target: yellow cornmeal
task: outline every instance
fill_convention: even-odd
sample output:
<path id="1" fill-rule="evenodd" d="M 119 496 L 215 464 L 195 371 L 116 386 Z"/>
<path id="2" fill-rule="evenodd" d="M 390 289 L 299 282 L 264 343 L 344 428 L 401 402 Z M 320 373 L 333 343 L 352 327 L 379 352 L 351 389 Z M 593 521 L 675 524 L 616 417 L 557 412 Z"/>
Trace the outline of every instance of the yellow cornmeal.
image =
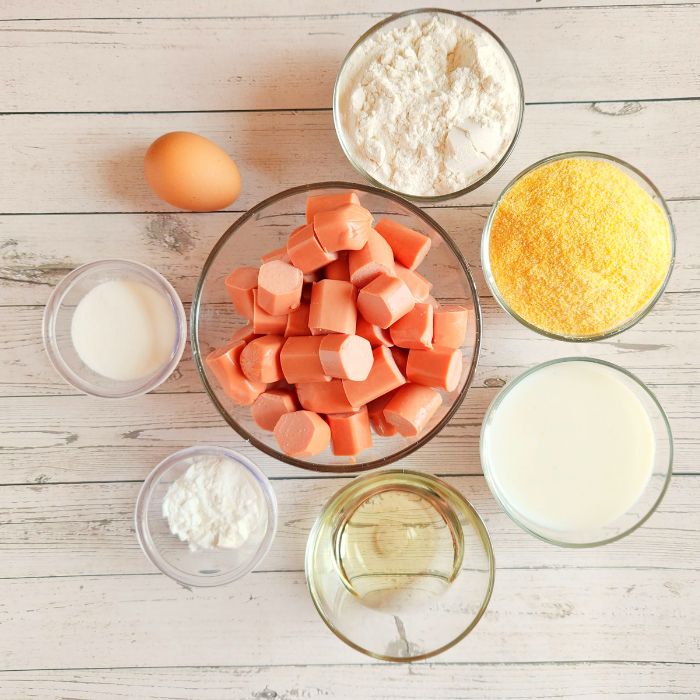
<path id="1" fill-rule="evenodd" d="M 572 158 L 548 163 L 527 174 L 505 194 L 496 211 L 490 233 L 489 255 L 493 276 L 501 296 L 517 314 L 534 326 L 555 334 L 570 336 L 596 335 L 614 329 L 636 314 L 655 294 L 665 279 L 671 258 L 671 243 L 668 223 L 663 210 L 632 178 L 610 163 L 580 158 Z"/>

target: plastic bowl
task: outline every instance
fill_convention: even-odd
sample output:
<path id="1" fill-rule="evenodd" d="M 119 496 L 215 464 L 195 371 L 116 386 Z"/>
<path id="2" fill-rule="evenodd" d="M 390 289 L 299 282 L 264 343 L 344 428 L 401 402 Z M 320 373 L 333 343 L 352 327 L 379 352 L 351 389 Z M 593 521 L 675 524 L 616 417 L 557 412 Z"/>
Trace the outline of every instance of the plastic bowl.
<path id="1" fill-rule="evenodd" d="M 71 272 L 59 282 L 50 297 L 44 311 L 42 328 L 44 345 L 50 360 L 57 372 L 70 384 L 84 393 L 104 398 L 125 398 L 145 394 L 164 382 L 176 368 L 182 356 L 186 344 L 187 326 L 183 305 L 172 285 L 154 269 L 137 262 L 119 259 L 105 259 L 82 265 Z M 80 358 L 73 344 L 71 336 L 71 321 L 76 307 L 84 295 L 99 284 L 115 279 L 130 279 L 146 284 L 161 293 L 170 302 L 175 319 L 176 333 L 173 348 L 166 362 L 151 374 L 135 380 L 127 381 L 114 380 L 99 374 L 87 366 Z"/>
<path id="2" fill-rule="evenodd" d="M 427 658 L 443 652 L 455 645 L 473 629 L 486 611 L 494 587 L 495 563 L 489 535 L 478 514 L 459 492 L 443 481 L 427 474 L 402 470 L 389 470 L 355 479 L 336 493 L 324 507 L 309 536 L 305 559 L 306 578 L 313 602 L 322 619 L 335 635 L 354 649 L 380 660 L 409 662 Z"/>
<path id="3" fill-rule="evenodd" d="M 653 393 L 642 381 L 626 370 L 612 363 L 585 357 L 567 357 L 543 363 L 530 369 L 508 384 L 495 398 L 487 411 L 482 425 L 480 449 L 483 472 L 492 494 L 509 517 L 524 530 L 549 543 L 564 547 L 581 548 L 603 545 L 625 537 L 642 525 L 654 513 L 664 496 L 672 475 L 673 443 L 671 429 L 666 414 Z M 620 381 L 633 393 L 643 407 L 651 424 L 655 445 L 655 453 L 650 478 L 637 500 L 625 513 L 603 526 L 585 529 L 564 531 L 545 526 L 524 514 L 511 504 L 499 483 L 498 475 L 489 457 L 489 429 L 500 407 L 510 392 L 528 377 L 545 367 L 569 362 L 588 362 L 614 370 Z"/>
<path id="4" fill-rule="evenodd" d="M 482 234 L 481 251 L 482 268 L 486 282 L 492 294 L 500 306 L 512 317 L 526 327 L 546 337 L 571 342 L 588 342 L 602 340 L 612 337 L 632 327 L 648 314 L 661 296 L 670 278 L 674 264 L 676 243 L 675 231 L 668 206 L 660 192 L 650 179 L 635 167 L 616 157 L 596 152 L 574 151 L 557 154 L 541 160 L 531 165 L 520 173 L 505 187 L 492 207 Z M 653 297 L 631 317 L 617 326 L 599 334 L 587 335 L 564 335 L 553 333 L 530 323 L 513 310 L 500 293 L 491 268 L 489 247 L 491 227 L 500 203 L 506 195 L 524 176 L 542 166 L 557 161 L 570 158 L 590 159 L 608 162 L 617 167 L 639 184 L 645 191 L 662 209 L 667 219 L 671 248 L 671 257 L 665 278 Z"/>
<path id="5" fill-rule="evenodd" d="M 251 209 L 230 227 L 214 247 L 207 260 L 195 290 L 191 316 L 191 338 L 193 357 L 207 393 L 225 420 L 245 439 L 270 456 L 296 466 L 316 471 L 357 472 L 389 464 L 408 455 L 429 441 L 446 425 L 461 403 L 472 380 L 478 357 L 481 333 L 480 309 L 475 285 L 466 262 L 456 245 L 442 228 L 420 209 L 397 196 L 369 186 L 338 182 L 328 182 L 308 185 L 287 190 L 264 201 Z M 224 280 L 234 268 L 244 265 L 259 265 L 261 255 L 283 245 L 291 231 L 305 221 L 305 203 L 308 196 L 344 191 L 355 190 L 364 206 L 378 216 L 389 216 L 429 236 L 432 241 L 431 250 L 418 271 L 434 283 L 433 296 L 440 301 L 464 306 L 473 312 L 474 323 L 470 324 L 463 352 L 463 371 L 456 390 L 443 395 L 443 404 L 419 438 L 374 437 L 374 445 L 354 458 L 334 456 L 330 450 L 309 459 L 295 459 L 280 452 L 273 435 L 257 426 L 251 417 L 250 408 L 236 405 L 225 394 L 203 360 L 210 351 L 225 344 L 234 330 L 246 324 L 247 320 L 236 315 L 227 295 Z"/>
<path id="6" fill-rule="evenodd" d="M 163 573 L 183 584 L 193 586 L 216 586 L 226 584 L 241 578 L 254 569 L 262 560 L 269 550 L 275 535 L 277 522 L 277 504 L 275 494 L 269 481 L 256 465 L 235 451 L 213 446 L 196 446 L 173 453 L 154 468 L 144 482 L 138 496 L 135 512 L 135 527 L 138 541 L 146 557 Z M 170 532 L 167 521 L 162 512 L 163 501 L 170 485 L 187 471 L 195 457 L 210 456 L 225 458 L 237 463 L 250 477 L 250 481 L 259 488 L 267 507 L 267 519 L 242 547 L 235 549 L 203 549 L 192 551 L 188 545 Z"/>
<path id="7" fill-rule="evenodd" d="M 412 200 L 423 202 L 439 202 L 462 196 L 478 188 L 492 177 L 507 161 L 516 143 L 522 123 L 525 101 L 522 80 L 514 58 L 501 39 L 490 29 L 476 20 L 462 13 L 443 9 L 431 8 L 422 8 L 394 14 L 374 25 L 361 36 L 352 47 L 342 63 L 335 82 L 333 98 L 333 116 L 336 133 L 342 149 L 351 164 L 360 175 L 372 184 L 376 186 Z M 474 33 L 492 43 L 501 50 L 513 73 L 519 91 L 518 112 L 510 142 L 503 154 L 490 170 L 464 188 L 453 192 L 436 195 L 418 195 L 393 189 L 370 174 L 360 163 L 355 153 L 355 146 L 344 123 L 341 105 L 343 98 L 346 82 L 358 68 L 357 61 L 361 47 L 378 32 L 382 32 L 402 27 L 413 21 L 421 21 L 436 16 L 441 16 L 468 25 Z"/>

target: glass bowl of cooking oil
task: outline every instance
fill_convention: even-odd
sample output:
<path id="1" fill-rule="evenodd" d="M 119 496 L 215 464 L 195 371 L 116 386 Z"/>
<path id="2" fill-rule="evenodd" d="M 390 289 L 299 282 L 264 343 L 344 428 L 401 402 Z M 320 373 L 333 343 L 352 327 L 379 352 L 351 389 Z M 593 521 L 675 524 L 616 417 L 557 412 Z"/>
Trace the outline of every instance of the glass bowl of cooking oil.
<path id="1" fill-rule="evenodd" d="M 493 551 L 486 527 L 473 507 L 450 485 L 430 475 L 404 470 L 388 470 L 355 479 L 335 494 L 324 507 L 310 534 L 306 549 L 305 570 L 311 597 L 321 617 L 334 634 L 351 647 L 374 658 L 388 661 L 409 662 L 427 658 L 443 652 L 462 640 L 476 625 L 485 612 L 493 590 L 495 570 Z"/>

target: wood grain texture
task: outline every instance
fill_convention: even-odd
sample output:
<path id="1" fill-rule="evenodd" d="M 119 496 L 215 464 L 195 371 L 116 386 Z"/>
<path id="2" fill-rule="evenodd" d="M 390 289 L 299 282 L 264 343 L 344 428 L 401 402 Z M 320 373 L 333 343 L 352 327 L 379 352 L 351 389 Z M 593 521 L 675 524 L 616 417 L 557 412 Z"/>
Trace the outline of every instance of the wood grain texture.
<path id="1" fill-rule="evenodd" d="M 354 13 L 374 13 L 378 16 L 426 6 L 425 2 L 413 0 L 382 0 L 381 4 L 373 0 L 355 0 L 350 8 L 345 0 L 326 0 L 321 7 L 317 0 L 259 0 L 255 3 L 225 0 L 199 0 L 195 3 L 185 0 L 151 0 L 147 3 L 137 0 L 100 0 L 99 4 L 91 0 L 5 0 L 0 11 L 0 20 L 107 18 L 180 18 L 203 17 L 263 17 L 274 18 L 287 15 L 338 15 Z M 571 7 L 572 2 L 565 0 L 468 0 L 468 2 L 455 2 L 450 4 L 450 9 L 471 13 L 477 10 L 484 12 L 495 12 L 530 9 L 546 10 Z M 621 0 L 576 0 L 576 7 L 673 4 L 688 5 L 686 0 Z"/>
<path id="2" fill-rule="evenodd" d="M 115 404 L 77 395 L 52 372 L 40 344 L 41 308 L 56 282 L 70 269 L 93 258 L 128 255 L 162 270 L 188 303 L 207 251 L 241 211 L 284 188 L 320 179 L 360 180 L 339 151 L 329 108 L 334 75 L 351 42 L 386 13 L 418 5 L 417 1 L 266 0 L 250 3 L 223 0 L 5 0 L 0 8 L 0 140 L 5 145 L 0 181 L 0 699 L 290 700 L 312 698 L 385 700 L 697 697 L 700 686 L 700 492 L 699 445 L 700 269 L 700 145 L 700 4 L 675 0 L 475 0 L 455 4 L 495 29 L 513 50 L 525 80 L 528 104 L 519 144 L 502 172 L 473 194 L 429 210 L 455 239 L 472 266 L 483 305 L 484 337 L 479 368 L 465 404 L 440 436 L 402 464 L 445 476 L 477 506 L 492 534 L 498 565 L 496 589 L 487 615 L 471 636 L 436 662 L 399 666 L 370 662 L 335 639 L 313 611 L 300 568 L 309 527 L 326 498 L 349 479 L 314 475 L 265 458 L 230 431 L 203 393 L 188 351 L 176 374 L 153 395 Z M 489 205 L 512 176 L 538 158 L 569 149 L 593 149 L 616 154 L 646 171 L 670 201 L 678 236 L 678 261 L 667 292 L 653 312 L 636 327 L 611 341 L 572 347 L 528 333 L 498 308 L 486 290 L 479 264 L 479 238 Z M 494 502 L 479 471 L 478 438 L 483 412 L 500 387 L 529 366 L 566 354 L 594 355 L 626 366 L 652 385 L 671 417 L 676 441 L 676 475 L 660 508 L 640 530 L 613 545 L 579 552 L 548 546 L 520 531 Z M 280 529 L 262 572 L 219 590 L 187 590 L 155 572 L 137 547 L 131 518 L 141 479 L 168 453 L 194 443 L 228 444 L 248 455 L 272 476 L 280 507 Z M 242 167 L 245 191 L 229 212 L 201 215 L 176 212 L 149 193 L 140 174 L 144 149 L 158 134 L 176 129 L 196 130 L 222 144 Z"/>
<path id="3" fill-rule="evenodd" d="M 3 615 L 3 633 L 0 637 L 0 670 L 72 667 L 266 665 L 304 664 L 320 658 L 325 663 L 363 663 L 363 657 L 332 636 L 315 611 L 302 573 L 294 572 L 255 573 L 235 585 L 191 591 L 160 575 L 108 576 L 0 580 L 0 611 Z M 497 662 L 586 661 L 601 660 L 700 663 L 700 609 L 695 604 L 700 575 L 698 571 L 601 568 L 579 567 L 575 573 L 533 568 L 499 570 L 488 612 L 470 637 L 440 657 L 443 662 Z M 11 615 L 7 609 L 7 601 L 12 601 Z"/>
<path id="4" fill-rule="evenodd" d="M 86 396 L 0 398 L 0 413 L 6 417 L 0 427 L 0 440 L 3 465 L 0 483 L 27 483 L 140 480 L 159 462 L 172 452 L 192 444 L 217 444 L 238 450 L 263 468 L 270 477 L 308 477 L 316 474 L 287 465 L 263 454 L 246 442 L 225 423 L 205 394 L 152 394 L 130 400 L 118 412 L 109 402 Z M 401 466 L 443 474 L 480 474 L 479 437 L 483 415 L 499 388 L 473 388 L 449 424 L 421 449 L 401 461 Z M 679 473 L 698 473 L 697 457 L 700 440 L 697 426 L 700 385 L 672 384 L 653 387 L 662 405 L 666 406 L 674 434 L 674 470 Z"/>
<path id="5" fill-rule="evenodd" d="M 195 285 L 207 256 L 217 240 L 240 215 L 228 212 L 194 214 L 172 213 L 94 215 L 34 215 L 0 216 L 0 305 L 43 305 L 57 282 L 74 267 L 98 258 L 121 257 L 128 251 L 130 257 L 153 266 L 169 279 L 185 302 L 191 301 Z M 700 240 L 696 234 L 697 222 L 700 218 L 700 200 L 669 202 L 677 236 L 677 253 L 673 274 L 666 291 L 674 293 L 700 291 Z M 450 206 L 429 208 L 428 213 L 447 231 L 462 251 L 472 270 L 480 297 L 490 296 L 481 272 L 480 241 L 489 207 L 464 208 Z M 246 260 L 253 255 L 250 239 L 242 239 L 239 244 L 240 260 Z M 276 225 L 281 243 L 292 225 L 282 220 Z M 9 315 L 5 323 L 13 323 Z"/>
<path id="6" fill-rule="evenodd" d="M 107 698 L 139 698 L 143 700 L 192 700 L 194 693 L 199 700 L 294 700 L 298 698 L 340 700 L 521 700 L 525 691 L 533 698 L 561 699 L 575 697 L 583 700 L 616 699 L 637 700 L 662 699 L 674 696 L 694 696 L 700 684 L 700 670 L 691 664 L 580 662 L 576 663 L 506 664 L 453 663 L 448 664 L 386 665 L 374 664 L 323 666 L 314 665 L 265 667 L 251 666 L 193 668 L 167 668 L 0 672 L 0 697 L 26 697 L 35 700 L 54 700 L 58 697 L 74 700 L 103 700 Z"/>
<path id="7" fill-rule="evenodd" d="M 279 109 L 330 106 L 333 81 L 344 56 L 358 37 L 379 19 L 375 14 L 319 15 L 269 17 L 222 17 L 210 19 L 75 20 L 69 24 L 47 20 L 0 27 L 0 44 L 13 46 L 0 66 L 0 80 L 6 87 L 3 110 L 13 112 L 186 110 L 207 109 Z M 511 49 L 523 76 L 527 99 L 532 102 L 700 97 L 700 76 L 697 72 L 698 44 L 694 28 L 695 8 L 685 5 L 578 8 L 573 5 L 563 9 L 481 12 L 472 13 L 496 32 Z M 138 75 L 139 80 L 122 80 L 125 75 Z M 547 37 L 545 41 L 532 41 L 533 36 Z M 608 51 L 594 50 L 605 45 Z"/>
<path id="8" fill-rule="evenodd" d="M 175 211 L 149 191 L 142 174 L 143 155 L 151 142 L 162 133 L 175 130 L 191 130 L 213 139 L 232 155 L 243 173 L 243 193 L 231 208 L 239 212 L 284 189 L 321 180 L 361 180 L 343 156 L 333 126 L 330 110 L 292 112 L 247 112 L 156 114 L 0 115 L 0 130 L 10 145 L 0 177 L 0 213 L 127 212 Z M 700 197 L 700 173 L 695 164 L 700 160 L 700 100 L 528 105 L 519 141 L 504 168 L 480 188 L 448 204 L 490 204 L 513 177 L 532 162 L 558 152 L 573 150 L 603 151 L 622 158 L 647 173 L 668 199 Z"/>
<path id="9" fill-rule="evenodd" d="M 157 573 L 138 547 L 133 526 L 133 514 L 140 483 L 54 484 L 0 488 L 0 513 L 8 513 L 1 520 L 0 559 L 3 563 L 0 578 Z M 579 551 L 550 546 L 525 534 L 509 519 L 493 499 L 482 476 L 446 477 L 472 504 L 484 519 L 493 541 L 499 569 L 526 568 L 568 569 L 573 576 L 580 567 L 657 569 L 660 577 L 663 571 L 677 569 L 700 571 L 700 551 L 696 545 L 700 536 L 700 513 L 696 506 L 700 498 L 700 476 L 675 476 L 660 508 L 644 526 L 632 535 L 610 546 Z M 279 530 L 271 551 L 259 567 L 260 571 L 301 571 L 308 532 L 323 505 L 335 492 L 349 482 L 350 478 L 310 479 L 301 480 L 273 480 L 273 486 L 279 502 Z"/>

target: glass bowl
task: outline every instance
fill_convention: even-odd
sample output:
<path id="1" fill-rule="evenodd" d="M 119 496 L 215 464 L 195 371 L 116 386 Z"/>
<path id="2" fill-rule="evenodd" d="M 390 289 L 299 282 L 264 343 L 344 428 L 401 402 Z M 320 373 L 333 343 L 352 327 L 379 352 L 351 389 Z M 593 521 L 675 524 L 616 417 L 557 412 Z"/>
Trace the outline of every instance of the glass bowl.
<path id="1" fill-rule="evenodd" d="M 405 11 L 391 15 L 370 28 L 357 40 L 344 59 L 336 78 L 333 96 L 333 114 L 335 130 L 342 149 L 351 164 L 359 174 L 373 185 L 415 201 L 424 202 L 439 202 L 462 196 L 478 188 L 492 177 L 505 163 L 513 150 L 521 128 L 525 104 L 522 80 L 514 58 L 500 38 L 490 29 L 476 20 L 464 14 L 449 10 L 434 8 L 424 8 Z M 350 76 L 358 67 L 359 49 L 378 32 L 390 30 L 405 26 L 412 21 L 422 21 L 437 16 L 443 16 L 468 25 L 476 35 L 494 43 L 503 53 L 512 72 L 519 91 L 518 112 L 510 142 L 500 159 L 482 176 L 464 188 L 453 192 L 435 195 L 418 195 L 393 189 L 372 176 L 360 163 L 356 156 L 352 138 L 346 134 L 346 126 L 343 122 L 341 103 L 343 99 L 345 85 Z"/>
<path id="2" fill-rule="evenodd" d="M 269 550 L 275 535 L 277 523 L 277 501 L 270 482 L 256 465 L 239 453 L 228 449 L 212 446 L 194 446 L 171 454 L 153 469 L 144 482 L 138 496 L 135 511 L 135 528 L 139 544 L 145 555 L 160 571 L 176 581 L 186 585 L 208 587 L 226 584 L 241 578 L 258 566 Z M 168 523 L 162 512 L 163 501 L 170 485 L 187 471 L 195 458 L 210 456 L 227 459 L 239 465 L 262 495 L 266 505 L 267 517 L 241 548 L 198 549 L 194 551 L 184 542 L 170 532 Z"/>
<path id="3" fill-rule="evenodd" d="M 355 479 L 336 493 L 324 507 L 309 536 L 305 558 L 305 571 L 310 594 L 320 616 L 333 633 L 352 648 L 380 660 L 409 662 L 427 658 L 443 652 L 462 640 L 477 624 L 487 608 L 494 585 L 495 563 L 489 535 L 478 514 L 459 492 L 440 479 L 413 471 L 389 470 Z"/>
<path id="4" fill-rule="evenodd" d="M 339 182 L 327 182 L 296 187 L 269 198 L 251 209 L 231 226 L 213 248 L 205 264 L 195 290 L 191 314 L 191 340 L 193 356 L 206 391 L 225 420 L 246 440 L 267 454 L 286 463 L 315 471 L 356 472 L 386 465 L 409 454 L 429 441 L 446 425 L 461 403 L 471 382 L 476 367 L 481 335 L 481 320 L 477 292 L 467 264 L 458 248 L 446 232 L 432 219 L 417 207 L 392 194 L 369 186 Z M 470 310 L 473 323 L 469 323 L 466 340 L 462 349 L 463 369 L 458 386 L 453 392 L 443 393 L 443 404 L 418 438 L 390 437 L 375 437 L 373 446 L 354 458 L 334 456 L 329 449 L 317 456 L 306 459 L 289 457 L 280 451 L 272 433 L 262 429 L 252 420 L 250 408 L 234 404 L 222 390 L 203 360 L 210 351 L 227 343 L 233 330 L 247 324 L 247 319 L 237 316 L 225 289 L 224 280 L 234 268 L 244 265 L 259 265 L 261 255 L 283 245 L 291 231 L 305 221 L 306 197 L 347 191 L 356 190 L 363 205 L 375 214 L 389 216 L 430 237 L 433 245 L 418 271 L 434 283 L 432 293 L 435 298 L 448 304 L 459 304 Z"/>
<path id="5" fill-rule="evenodd" d="M 601 153 L 585 151 L 571 151 L 550 156 L 531 165 L 520 173 L 505 187 L 492 207 L 482 234 L 481 251 L 481 260 L 484 277 L 491 293 L 501 307 L 512 317 L 526 327 L 546 337 L 569 342 L 586 342 L 602 340 L 616 335 L 632 327 L 648 314 L 661 296 L 671 276 L 675 257 L 676 241 L 675 231 L 668 206 L 657 187 L 639 170 L 619 158 Z M 590 335 L 562 335 L 550 332 L 534 325 L 523 318 L 511 308 L 499 292 L 491 267 L 489 249 L 491 228 L 499 205 L 510 189 L 529 173 L 544 165 L 569 158 L 591 159 L 610 163 L 617 167 L 641 186 L 644 190 L 661 208 L 667 220 L 671 247 L 671 255 L 668 270 L 662 283 L 652 298 L 634 315 L 619 325 L 602 333 Z"/>
<path id="6" fill-rule="evenodd" d="M 640 527 L 654 512 L 663 498 L 669 484 L 672 472 L 673 444 L 671 429 L 666 414 L 655 396 L 643 382 L 626 370 L 612 363 L 586 357 L 567 357 L 539 364 L 519 376 L 505 387 L 495 398 L 486 412 L 481 431 L 480 452 L 482 467 L 486 480 L 495 499 L 510 518 L 523 529 L 541 540 L 563 547 L 579 548 L 599 546 L 621 539 Z M 529 517 L 510 502 L 499 482 L 498 474 L 489 456 L 489 443 L 492 427 L 500 407 L 508 395 L 526 379 L 543 368 L 570 362 L 583 362 L 611 369 L 617 378 L 638 400 L 649 420 L 655 445 L 653 461 L 649 478 L 635 502 L 624 513 L 605 525 L 565 530 L 548 526 Z"/>
<path id="7" fill-rule="evenodd" d="M 187 326 L 183 305 L 172 285 L 154 269 L 134 261 L 118 259 L 105 259 L 82 265 L 71 272 L 59 282 L 49 298 L 44 311 L 42 328 L 44 345 L 51 363 L 64 380 L 84 393 L 104 398 L 125 398 L 145 394 L 164 382 L 176 368 L 183 354 L 186 342 Z M 73 344 L 71 334 L 71 323 L 76 307 L 84 295 L 100 284 L 113 279 L 129 279 L 143 283 L 161 293 L 170 302 L 175 320 L 176 331 L 174 345 L 166 362 L 153 373 L 134 380 L 124 381 L 111 379 L 95 372 L 82 361 Z"/>

